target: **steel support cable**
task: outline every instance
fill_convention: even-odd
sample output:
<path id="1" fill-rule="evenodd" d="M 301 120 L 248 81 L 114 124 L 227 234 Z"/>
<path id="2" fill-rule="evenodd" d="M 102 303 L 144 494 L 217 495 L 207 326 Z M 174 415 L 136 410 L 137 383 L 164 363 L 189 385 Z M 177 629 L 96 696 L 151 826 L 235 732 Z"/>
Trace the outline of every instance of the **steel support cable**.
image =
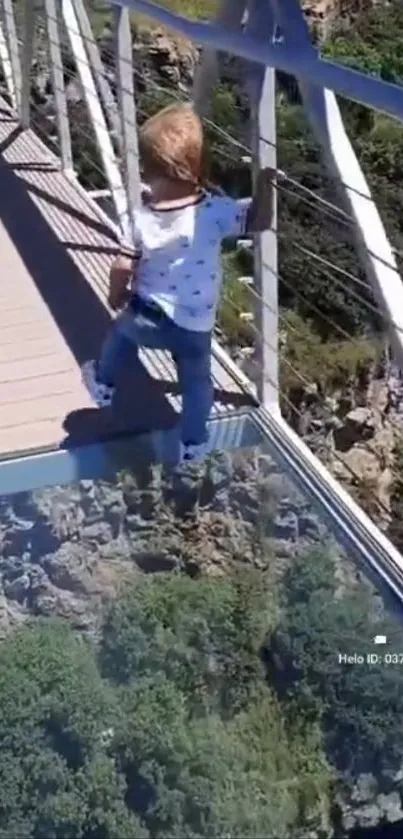
<path id="1" fill-rule="evenodd" d="M 328 262 L 318 255 L 310 252 L 311 257 L 323 262 L 336 271 L 340 271 L 350 279 L 368 289 L 368 285 L 358 278 L 347 272 L 344 272 L 343 269 L 339 269 L 338 266 Z M 341 210 L 323 199 L 315 193 L 292 179 L 286 178 L 298 188 L 302 188 L 302 189 L 329 207 L 333 206 L 342 216 L 345 215 Z M 229 141 L 234 143 L 241 148 L 247 148 L 238 141 L 234 140 L 228 133 L 211 123 L 213 127 L 217 128 L 222 135 Z M 378 310 L 371 306 L 368 301 L 359 297 L 358 299 L 378 314 Z M 165 93 L 168 89 L 154 83 L 154 86 Z M 83 152 L 81 152 L 82 157 L 86 157 L 86 159 L 94 165 L 94 161 L 90 160 L 88 156 Z M 294 198 L 298 198 L 297 194 L 289 190 L 285 190 Z M 98 165 L 97 170 L 102 176 L 104 174 L 102 169 Z M 216 148 L 216 151 L 224 155 L 226 153 L 221 149 Z M 296 247 L 300 247 L 304 252 L 308 253 L 307 249 L 304 249 L 295 242 Z M 87 134 L 87 138 L 93 142 L 95 138 L 91 137 Z M 74 73 L 71 73 L 71 76 L 74 80 Z M 307 200 L 300 197 L 299 195 L 299 200 Z M 175 94 L 176 98 L 181 98 L 176 94 Z M 112 52 L 110 54 L 113 60 Z M 278 188 L 282 188 L 280 184 Z M 142 76 L 139 72 L 138 75 Z"/>
<path id="2" fill-rule="evenodd" d="M 287 196 L 307 205 L 314 209 L 318 209 L 318 204 L 308 200 L 307 198 L 300 196 L 295 192 L 283 186 L 281 180 L 272 182 L 273 187 L 287 195 Z M 334 263 L 331 263 L 335 270 L 345 273 L 352 281 L 368 289 L 370 289 L 366 281 L 362 280 L 344 269 L 340 268 Z M 345 219 L 337 217 L 334 213 L 325 213 L 326 217 L 335 222 L 344 224 L 352 228 L 354 222 L 349 222 Z M 388 267 L 393 267 L 389 262 L 376 254 L 372 251 L 367 249 L 367 253 L 375 258 L 381 263 Z M 311 251 L 312 256 L 318 259 L 324 259 L 312 252 Z M 403 256 L 397 249 L 392 249 L 395 254 Z M 321 197 L 316 195 L 316 201 L 322 201 Z M 307 191 L 313 196 L 316 194 L 309 190 Z M 294 240 L 291 241 L 298 247 Z M 278 172 L 281 177 L 283 173 Z M 286 238 L 283 233 L 281 237 Z M 323 202 L 327 205 L 329 202 Z"/>
<path id="3" fill-rule="evenodd" d="M 324 314 L 300 292 L 296 292 L 291 283 L 287 282 L 282 276 L 278 275 L 279 281 L 314 311 L 324 320 L 342 335 L 345 340 L 347 340 L 358 348 L 361 347 L 360 339 L 352 336 L 329 317 Z M 303 332 L 293 325 L 288 322 L 285 314 L 279 313 L 278 315 L 280 323 L 285 326 L 286 330 L 290 330 L 298 336 L 303 337 Z M 282 359 L 305 385 L 310 387 L 312 383 L 286 359 L 282 355 Z M 270 311 L 274 313 L 273 309 L 256 291 L 252 285 L 247 289 L 251 295 Z M 399 435 L 403 435 L 403 428 L 389 416 L 388 421 L 391 426 Z M 224 300 L 236 310 L 234 302 L 224 293 Z M 253 323 L 249 323 L 249 328 L 256 332 L 256 328 Z M 274 348 L 266 341 L 266 345 L 271 349 Z M 240 308 L 235 314 L 243 313 Z"/>
<path id="4" fill-rule="evenodd" d="M 311 387 L 312 383 L 305 375 L 295 368 L 289 360 L 280 354 L 281 361 L 282 360 L 300 380 L 305 386 Z M 224 294 L 223 300 L 232 307 L 238 316 L 242 313 L 242 309 L 237 307 L 233 300 Z M 262 338 L 253 322 L 248 323 L 250 329 L 256 333 L 259 338 Z M 263 343 L 270 349 L 274 349 L 270 342 L 263 338 Z M 271 311 L 274 311 L 269 306 L 265 306 Z M 299 334 L 300 334 L 299 330 L 294 330 Z M 281 394 L 280 389 L 279 392 Z"/>
<path id="5" fill-rule="evenodd" d="M 318 314 L 322 316 L 324 320 L 334 327 L 338 329 L 349 342 L 354 344 L 357 348 L 361 348 L 360 338 L 354 338 L 348 333 L 336 324 L 329 318 L 323 315 L 303 294 L 298 292 L 296 296 L 300 299 Z M 403 426 L 390 416 L 388 416 L 388 422 L 392 429 L 396 431 L 397 435 L 403 438 Z M 285 327 L 286 331 L 290 330 L 298 336 L 303 336 L 302 330 L 298 329 L 295 325 L 290 324 L 286 319 L 284 315 L 279 315 L 279 320 L 285 320 Z M 284 280 L 281 276 L 278 280 L 291 290 L 293 290 L 292 285 Z M 300 375 L 300 373 L 292 366 L 292 371 Z M 371 451 L 379 460 L 377 453 Z M 263 305 L 267 306 L 268 304 L 263 301 L 261 301 Z M 310 387 L 313 383 L 306 380 Z M 380 361 L 381 352 L 379 352 L 379 359 Z M 282 360 L 286 360 L 281 356 Z M 376 343 L 375 338 L 373 343 Z"/>
<path id="6" fill-rule="evenodd" d="M 354 221 L 351 216 L 338 206 L 320 196 L 314 191 L 294 179 L 284 172 L 278 173 L 291 184 L 297 188 L 307 193 L 317 202 L 333 210 L 340 219 L 354 226 Z M 183 101 L 187 96 L 181 97 L 177 91 L 170 86 L 159 85 L 155 80 L 149 78 L 145 78 L 144 74 L 136 68 L 132 68 L 135 75 L 142 79 L 147 85 L 151 84 L 156 89 L 165 93 L 169 92 L 171 96 L 179 101 Z M 236 146 L 241 150 L 251 156 L 251 149 L 240 141 L 235 138 L 208 118 L 204 122 L 216 131 L 231 144 Z M 326 177 L 338 184 L 350 189 L 363 197 L 368 198 L 359 191 L 342 182 L 329 173 Z M 104 49 L 104 55 L 109 53 L 112 66 L 116 62 L 113 52 Z M 388 262 L 383 260 L 375 254 L 369 253 L 389 267 L 395 268 L 390 266 Z M 270 145 L 276 145 L 262 136 L 261 141 Z M 399 251 L 392 249 L 396 254 L 400 255 Z"/>
<path id="7" fill-rule="evenodd" d="M 365 282 L 341 267 L 296 242 L 291 239 L 291 244 L 301 252 L 320 263 L 326 267 L 348 279 L 352 282 L 370 290 L 370 288 Z M 356 299 L 383 320 L 387 325 L 392 326 L 399 332 L 403 333 L 403 328 L 398 326 L 395 322 L 390 319 L 386 319 L 378 308 L 352 288 L 348 287 L 349 293 Z M 341 287 L 345 290 L 347 287 L 339 277 L 333 277 L 333 282 Z M 283 234 L 279 234 L 279 238 L 286 240 L 289 247 L 290 243 L 290 239 Z"/>
<path id="8" fill-rule="evenodd" d="M 282 354 L 280 354 L 280 358 L 300 380 L 306 387 L 311 387 L 314 383 L 311 381 L 300 371 Z M 285 314 L 280 314 L 279 317 L 280 321 L 285 321 L 285 327 L 293 332 L 298 336 L 303 335 L 302 331 L 287 322 Z M 222 299 L 232 307 L 238 316 L 242 313 L 242 309 L 236 306 L 233 300 L 224 294 Z M 249 328 L 257 334 L 259 338 L 262 338 L 253 322 L 248 323 Z M 256 298 L 267 308 L 273 312 L 275 311 L 259 297 L 259 295 L 255 294 Z M 263 338 L 263 341 L 268 348 L 273 349 L 273 347 L 267 340 Z M 403 429 L 400 430 L 403 434 Z"/>
<path id="9" fill-rule="evenodd" d="M 324 210 L 323 215 L 330 220 L 343 225 L 347 228 L 353 230 L 353 221 L 338 215 L 335 212 L 329 211 L 328 206 L 332 209 L 332 205 L 319 196 L 316 196 L 316 200 L 309 200 L 309 198 L 304 195 L 300 195 L 295 191 L 283 185 L 280 177 L 273 185 L 282 193 L 298 202 L 305 204 L 316 211 L 320 210 L 320 211 Z M 312 199 L 312 190 L 307 189 L 307 191 Z M 286 181 L 290 183 L 290 179 L 286 177 Z M 303 185 L 299 185 L 300 190 Z"/>
<path id="10" fill-rule="evenodd" d="M 339 221 L 354 230 L 355 228 L 355 221 L 345 210 L 322 196 L 310 188 L 291 177 L 288 173 L 278 169 L 277 173 L 280 183 L 273 182 L 273 186 L 286 192 L 287 190 L 280 182 L 284 180 L 291 185 L 305 193 L 311 197 L 315 203 L 320 205 L 321 209 L 326 208 L 331 211 L 328 215 L 334 221 Z M 237 147 L 242 151 L 251 156 L 251 149 L 208 118 L 204 118 L 204 123 L 210 127 L 223 137 L 230 144 Z M 137 76 L 158 90 L 165 93 L 169 92 L 171 96 L 179 101 L 184 101 L 185 97 L 181 97 L 168 86 L 160 85 L 152 79 L 145 79 L 144 74 L 135 69 L 134 71 Z M 344 183 L 330 174 L 326 174 L 326 178 L 355 192 L 362 197 L 368 200 L 368 196 L 353 188 Z M 386 266 L 394 269 L 395 267 L 377 254 L 370 250 L 367 250 L 368 254 L 373 257 Z M 270 145 L 276 145 L 261 136 L 260 140 Z M 403 256 L 397 249 L 392 247 L 392 250 L 396 255 Z M 294 197 L 295 193 L 288 189 L 288 193 Z M 301 196 L 299 200 L 303 200 Z"/>
<path id="11" fill-rule="evenodd" d="M 322 447 L 328 450 L 332 455 L 344 468 L 358 485 L 358 486 L 365 483 L 364 479 L 359 476 L 343 459 L 326 441 L 321 441 Z M 305 419 L 304 414 L 280 388 L 276 387 L 280 396 L 287 402 L 290 408 L 301 420 Z M 283 357 L 282 359 L 305 385 L 311 387 L 312 383 L 306 377 L 293 367 L 292 363 Z M 376 495 L 372 490 L 369 494 L 380 508 L 390 517 L 390 511 Z M 374 456 L 379 463 L 383 464 L 383 457 L 377 452 L 373 451 L 367 443 L 363 443 L 364 446 L 370 454 Z M 326 408 L 326 398 L 323 396 L 320 400 L 322 406 Z M 270 349 L 274 349 L 270 342 L 264 340 L 264 344 Z M 232 301 L 228 300 L 231 305 Z M 320 397 L 322 395 L 316 394 Z"/>
<path id="12" fill-rule="evenodd" d="M 279 282 L 282 284 L 299 299 L 303 302 L 322 319 L 327 323 L 345 339 L 354 344 L 360 345 L 360 338 L 351 335 L 342 327 L 338 324 L 330 317 L 324 313 L 301 292 L 295 289 L 291 282 L 284 279 L 284 277 L 279 275 Z"/>
<path id="13" fill-rule="evenodd" d="M 300 183 L 285 172 L 278 170 L 278 175 L 289 183 L 294 187 L 302 191 L 311 197 L 318 204 L 333 212 L 328 216 L 332 218 L 348 225 L 353 229 L 355 225 L 353 218 L 341 208 L 323 197 L 313 190 Z M 178 101 L 185 101 L 189 98 L 181 95 L 170 85 L 160 85 L 153 79 L 145 77 L 144 73 L 133 67 L 134 74 L 146 84 L 163 93 L 168 94 Z M 203 121 L 219 134 L 230 144 L 245 152 L 250 156 L 251 154 L 251 149 L 208 118 Z M 114 54 L 110 51 L 104 49 L 104 54 L 108 55 L 111 64 L 113 65 L 115 60 Z M 389 267 L 393 267 L 386 261 L 369 251 L 370 255 L 374 256 Z M 333 180 L 339 184 L 343 183 L 332 175 L 327 178 Z M 273 184 L 284 191 L 287 189 L 280 184 Z M 262 141 L 274 146 L 274 144 L 262 137 Z M 296 194 L 289 190 L 288 193 L 294 197 Z M 394 249 L 393 249 L 395 253 L 400 253 Z M 368 196 L 361 196 L 368 198 Z"/>
<path id="14" fill-rule="evenodd" d="M 347 340 L 358 348 L 362 346 L 359 338 L 355 338 L 342 328 L 337 325 L 332 319 L 325 315 L 300 292 L 294 292 L 296 297 L 300 299 L 334 328 L 342 334 L 343 338 Z M 289 323 L 285 314 L 279 313 L 278 315 L 280 323 L 284 325 L 286 331 L 291 331 L 299 337 L 303 337 L 304 333 L 294 325 Z M 281 355 L 281 359 L 286 362 L 294 373 L 310 387 L 312 383 L 286 359 Z M 270 311 L 274 313 L 274 311 L 267 302 L 263 300 L 253 287 L 252 285 L 248 290 L 260 303 Z M 401 436 L 403 436 L 403 427 L 395 420 L 388 416 L 388 421 L 392 428 Z M 289 290 L 294 291 L 292 285 L 279 275 L 279 282 L 286 286 Z M 224 298 L 228 304 L 235 308 L 234 302 L 224 293 Z M 253 323 L 249 323 L 250 328 L 256 331 Z M 243 312 L 240 308 L 238 313 Z"/>
<path id="15" fill-rule="evenodd" d="M 350 215 L 335 204 L 326 199 L 310 188 L 293 179 L 285 173 L 281 173 L 286 181 L 302 191 L 310 195 L 314 200 L 311 202 L 297 195 L 297 193 L 284 187 L 280 181 L 275 184 L 278 189 L 310 205 L 316 210 L 326 208 L 330 211 L 325 214 L 328 218 L 344 225 L 352 231 L 356 228 L 354 220 Z M 389 267 L 393 267 L 390 263 L 369 249 L 367 249 L 368 254 L 377 258 L 380 262 Z M 391 245 L 392 252 L 397 256 L 403 259 L 403 251 Z M 351 187 L 347 187 L 351 190 L 355 192 L 368 200 L 368 196 L 363 195 Z M 343 185 L 341 181 L 334 180 L 338 183 Z"/>
<path id="16" fill-rule="evenodd" d="M 57 153 L 58 149 L 58 136 L 52 137 L 48 131 L 46 134 L 46 127 L 43 123 L 50 118 L 48 115 L 43 115 L 40 111 L 40 105 L 39 108 L 37 117 L 33 116 L 32 123 L 39 136 L 46 136 L 46 141 Z M 82 162 L 88 163 L 90 167 L 96 171 L 103 179 L 106 182 L 105 172 L 102 166 L 100 166 L 90 154 L 83 149 L 80 149 L 80 157 Z M 85 132 L 82 132 L 81 137 L 94 144 L 95 140 L 93 136 Z"/>
<path id="17" fill-rule="evenodd" d="M 363 288 L 367 291 L 372 291 L 367 282 L 329 260 L 319 254 L 304 246 L 282 233 L 278 232 L 279 239 L 283 240 L 287 243 L 287 247 L 292 246 L 305 255 L 318 262 L 324 267 L 342 275 L 351 282 Z M 341 286 L 344 290 L 348 290 L 356 299 L 379 317 L 388 325 L 403 333 L 403 329 L 389 319 L 387 321 L 380 309 L 349 286 L 345 284 L 338 278 L 334 277 L 330 274 L 326 275 L 337 285 Z"/>
<path id="18" fill-rule="evenodd" d="M 352 336 L 345 330 L 327 316 L 322 314 L 319 309 L 300 292 L 294 292 L 296 297 L 302 301 L 306 305 L 320 316 L 343 336 L 345 340 L 357 347 L 358 349 L 362 349 L 362 340 L 374 345 L 375 350 L 378 341 L 379 343 L 378 361 L 381 360 L 382 353 L 379 338 L 373 337 L 372 339 L 363 337 L 361 339 Z M 403 426 L 399 424 L 396 420 L 389 416 L 388 421 L 400 436 L 403 436 Z M 294 325 L 287 323 L 287 329 L 291 329 L 296 334 L 300 336 L 303 334 L 301 330 L 298 330 Z M 279 276 L 279 281 L 290 290 L 294 291 L 292 285 Z"/>
<path id="19" fill-rule="evenodd" d="M 336 265 L 330 262 L 324 258 L 293 241 L 294 246 L 307 255 L 346 277 L 351 281 L 369 290 L 367 283 Z M 379 315 L 379 310 L 366 300 L 351 290 L 352 294 L 369 309 Z M 82 158 L 86 158 L 103 177 L 105 177 L 103 170 L 99 165 L 98 167 L 83 149 L 81 153 Z M 94 143 L 96 139 L 92 136 L 83 132 L 82 136 Z M 74 79 L 74 74 L 72 71 L 69 78 Z M 217 149 L 222 155 L 224 150 Z M 292 192 L 293 197 L 298 197 Z M 286 238 L 280 234 L 280 238 Z M 38 105 L 38 112 L 40 112 L 40 108 Z M 43 115 L 45 120 L 47 115 Z M 397 330 L 400 328 L 395 325 Z M 334 280 L 337 285 L 337 279 Z M 394 325 L 392 321 L 391 325 Z"/>
<path id="20" fill-rule="evenodd" d="M 339 273 L 354 284 L 363 288 L 367 291 L 371 291 L 371 289 L 367 282 L 356 276 L 346 269 L 342 268 L 335 263 L 323 256 L 301 244 L 294 239 L 291 239 L 283 233 L 279 233 L 279 238 L 287 241 L 288 247 L 290 244 L 305 255 L 318 262 L 327 268 Z M 366 302 L 364 298 L 358 297 L 362 302 Z M 358 296 L 358 291 L 354 293 Z"/>
<path id="21" fill-rule="evenodd" d="M 312 383 L 309 379 L 296 369 L 290 361 L 284 357 L 282 357 L 282 361 L 288 366 L 293 373 L 301 382 L 305 386 L 311 387 Z M 339 460 L 343 467 L 351 476 L 355 482 L 362 483 L 362 481 L 358 475 L 333 451 L 332 453 L 335 458 Z M 282 391 L 278 389 L 281 396 L 289 405 L 292 411 L 302 419 L 305 419 L 302 413 Z M 374 500 L 378 506 L 382 507 L 389 516 L 389 511 L 374 494 Z M 227 302 L 234 308 L 237 314 L 239 314 L 233 302 L 227 298 Z M 274 349 L 273 347 L 269 342 L 264 340 L 264 344 L 272 350 Z M 254 324 L 249 324 L 250 328 L 256 333 L 257 331 Z M 330 450 L 329 446 L 323 443 L 324 447 Z M 88 158 L 89 162 L 93 163 L 92 158 Z M 368 449 L 371 453 L 377 455 L 370 449 Z M 293 331 L 300 332 L 294 328 Z M 289 323 L 287 328 L 290 328 Z M 98 170 L 102 173 L 101 169 Z"/>
<path id="22" fill-rule="evenodd" d="M 371 256 L 378 260 L 378 262 L 388 267 L 393 268 L 392 264 L 380 256 L 370 249 L 366 249 L 366 253 Z M 296 198 L 307 203 L 306 199 L 303 199 L 295 193 L 289 190 L 284 190 L 289 194 Z M 340 221 L 344 223 L 342 220 L 335 217 L 327 213 L 326 217 L 335 221 Z M 392 248 L 393 253 L 399 256 L 403 255 L 396 248 Z M 278 189 L 285 189 L 279 184 L 273 183 L 273 186 Z M 365 284 L 363 280 L 358 280 L 355 278 L 355 282 L 360 282 L 361 284 Z M 350 279 L 354 278 L 352 274 L 350 274 Z M 313 207 L 317 206 L 312 203 L 311 206 Z M 338 269 L 335 269 L 342 271 L 346 269 Z"/>

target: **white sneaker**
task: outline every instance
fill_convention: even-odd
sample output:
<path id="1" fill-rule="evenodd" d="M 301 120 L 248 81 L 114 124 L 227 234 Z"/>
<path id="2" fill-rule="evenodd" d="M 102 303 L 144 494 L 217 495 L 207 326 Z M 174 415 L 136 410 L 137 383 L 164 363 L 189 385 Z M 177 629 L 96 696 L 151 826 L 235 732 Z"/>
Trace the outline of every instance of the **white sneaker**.
<path id="1" fill-rule="evenodd" d="M 115 388 L 102 383 L 97 380 L 96 371 L 96 363 L 93 359 L 84 363 L 81 369 L 82 380 L 89 394 L 99 408 L 111 406 L 115 390 Z"/>
<path id="2" fill-rule="evenodd" d="M 186 445 L 180 442 L 180 462 L 199 462 L 204 458 L 208 451 L 208 447 L 206 443 L 195 445 L 190 444 Z"/>

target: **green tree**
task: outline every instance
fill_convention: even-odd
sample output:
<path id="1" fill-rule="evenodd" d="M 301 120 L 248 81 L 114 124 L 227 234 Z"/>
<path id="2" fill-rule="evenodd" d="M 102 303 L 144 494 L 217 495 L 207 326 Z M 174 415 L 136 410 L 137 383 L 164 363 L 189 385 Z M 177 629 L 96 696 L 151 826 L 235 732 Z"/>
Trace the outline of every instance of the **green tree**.
<path id="1" fill-rule="evenodd" d="M 138 578 L 113 605 L 106 620 L 99 650 L 59 621 L 41 620 L 18 630 L 0 645 L 0 738 L 0 837 L 31 839 L 110 839 L 119 835 L 126 839 L 162 839 L 183 834 L 194 839 L 264 835 L 270 838 L 302 835 L 309 825 L 321 826 L 325 837 L 329 832 L 331 772 L 321 750 L 320 733 L 314 723 L 286 726 L 281 707 L 265 683 L 260 651 L 262 640 L 273 623 L 273 599 L 264 577 L 248 570 L 227 578 L 197 581 L 177 575 Z"/>
<path id="2" fill-rule="evenodd" d="M 116 731 L 116 747 L 120 757 L 120 768 L 126 778 L 131 806 L 140 812 L 151 835 L 163 839 L 176 835 L 195 837 L 235 837 L 250 836 L 285 837 L 313 819 L 328 824 L 329 785 L 331 775 L 320 749 L 320 737 L 314 726 L 295 728 L 290 734 L 282 723 L 281 709 L 264 683 L 260 652 L 262 640 L 273 621 L 273 603 L 263 577 L 247 570 L 242 574 L 214 580 L 169 576 L 141 579 L 112 609 L 106 625 L 101 658 L 106 673 L 120 684 L 123 713 L 120 731 Z"/>
<path id="3" fill-rule="evenodd" d="M 370 9 L 367 8 L 357 15 L 353 26 L 347 31 L 335 32 L 328 40 L 324 46 L 323 52 L 326 56 L 378 76 L 387 81 L 398 83 L 403 79 L 403 49 L 399 33 L 403 25 L 403 12 L 399 0 L 392 0 L 387 5 L 376 5 Z"/>
<path id="4" fill-rule="evenodd" d="M 0 836 L 24 839 L 69 839 L 114 838 L 119 826 L 120 835 L 129 837 L 131 828 L 138 828 L 137 836 L 147 836 L 124 806 L 125 782 L 105 753 L 104 734 L 120 714 L 115 697 L 107 684 L 101 680 L 93 653 L 88 644 L 72 633 L 68 626 L 56 621 L 39 621 L 15 633 L 0 646 L 0 737 L 2 745 L 0 764 Z"/>
<path id="5" fill-rule="evenodd" d="M 381 766 L 401 765 L 403 753 L 403 726 L 401 722 L 403 706 L 403 674 L 401 666 L 385 665 L 382 659 L 370 665 L 366 654 L 380 651 L 373 644 L 375 634 L 386 635 L 388 639 L 387 653 L 399 655 L 403 647 L 403 633 L 398 621 L 384 611 L 376 612 L 373 593 L 361 583 L 349 591 L 340 592 L 333 557 L 322 549 L 312 553 L 298 556 L 284 578 L 283 612 L 277 628 L 268 640 L 266 652 L 269 674 L 280 696 L 290 702 L 290 712 L 321 719 L 328 753 L 336 765 L 353 773 L 374 768 L 378 761 Z M 339 654 L 347 657 L 343 664 L 339 659 Z M 357 657 L 363 656 L 362 664 L 357 662 Z"/>

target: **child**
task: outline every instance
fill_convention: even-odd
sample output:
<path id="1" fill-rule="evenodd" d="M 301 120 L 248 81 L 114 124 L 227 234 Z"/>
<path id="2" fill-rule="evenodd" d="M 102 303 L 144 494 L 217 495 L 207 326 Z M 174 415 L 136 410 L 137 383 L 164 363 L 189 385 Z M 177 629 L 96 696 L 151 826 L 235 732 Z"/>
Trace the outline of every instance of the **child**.
<path id="1" fill-rule="evenodd" d="M 221 286 L 220 248 L 223 238 L 268 229 L 272 223 L 273 171 L 265 170 L 259 174 L 255 200 L 240 201 L 210 194 L 204 190 L 204 143 L 202 123 L 192 107 L 180 104 L 166 108 L 145 123 L 140 132 L 139 141 L 144 177 L 150 189 L 147 201 L 135 214 L 136 258 L 118 257 L 112 267 L 110 277 L 109 304 L 116 311 L 122 309 L 103 345 L 99 360 L 87 362 L 83 368 L 83 380 L 91 396 L 100 408 L 112 402 L 117 374 L 129 345 L 169 350 L 175 362 L 182 401 L 181 436 L 181 460 L 198 460 L 205 454 L 207 439 L 207 424 L 213 401 L 213 388 L 211 376 L 211 341 Z"/>

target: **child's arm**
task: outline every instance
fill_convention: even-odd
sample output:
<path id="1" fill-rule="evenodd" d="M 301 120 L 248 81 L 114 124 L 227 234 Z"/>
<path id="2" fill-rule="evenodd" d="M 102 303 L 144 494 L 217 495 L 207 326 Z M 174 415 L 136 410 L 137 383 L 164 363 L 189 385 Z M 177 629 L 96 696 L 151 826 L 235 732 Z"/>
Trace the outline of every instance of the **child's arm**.
<path id="1" fill-rule="evenodd" d="M 274 207 L 274 192 L 275 188 L 274 181 L 276 174 L 275 169 L 265 168 L 259 172 L 257 179 L 254 198 L 250 199 L 241 199 L 237 200 L 221 194 L 212 198 L 212 203 L 217 224 L 223 238 L 232 237 L 239 237 L 264 231 L 270 229 L 273 223 Z"/>
<path id="2" fill-rule="evenodd" d="M 246 215 L 245 233 L 259 233 L 272 228 L 274 208 L 274 191 L 275 187 L 273 183 L 276 175 L 276 171 L 270 168 L 265 168 L 259 172 L 257 179 L 254 198 L 248 208 Z"/>
<path id="3" fill-rule="evenodd" d="M 124 227 L 123 235 L 120 242 L 120 252 L 112 262 L 109 273 L 109 283 L 108 302 L 111 308 L 115 311 L 122 310 L 130 298 L 129 284 L 136 280 L 137 270 L 142 253 L 141 236 L 138 229 L 139 213 L 141 216 L 141 207 L 139 211 L 135 211 L 133 219 L 126 219 L 126 223 Z M 144 189 L 142 192 L 142 200 L 144 204 Z"/>
<path id="4" fill-rule="evenodd" d="M 128 300 L 129 294 L 128 283 L 134 278 L 138 262 L 138 257 L 121 254 L 116 257 L 111 266 L 109 277 L 109 285 L 108 302 L 112 309 L 116 311 L 122 308 Z"/>

